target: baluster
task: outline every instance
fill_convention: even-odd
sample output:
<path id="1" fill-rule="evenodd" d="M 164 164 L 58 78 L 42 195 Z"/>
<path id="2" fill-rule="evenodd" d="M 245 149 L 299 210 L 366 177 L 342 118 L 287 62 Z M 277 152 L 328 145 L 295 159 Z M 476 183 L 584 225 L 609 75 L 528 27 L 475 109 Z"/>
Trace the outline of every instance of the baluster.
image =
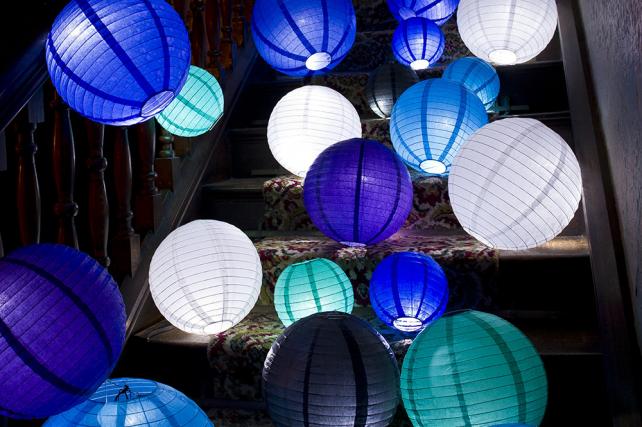
<path id="1" fill-rule="evenodd" d="M 74 202 L 75 166 L 75 148 L 69 108 L 55 93 L 53 102 L 54 114 L 52 149 L 52 167 L 57 197 L 57 201 L 54 205 L 54 213 L 58 220 L 56 242 L 78 248 L 78 242 L 75 224 L 75 218 L 78 212 L 78 205 Z"/>
<path id="2" fill-rule="evenodd" d="M 209 43 L 210 49 L 208 53 L 209 61 L 208 70 L 216 77 L 220 79 L 221 75 L 221 16 L 220 1 L 208 1 L 206 4 L 205 19 L 206 17 L 206 33 L 209 37 Z"/>
<path id="3" fill-rule="evenodd" d="M 233 30 L 232 35 L 235 44 L 239 47 L 243 46 L 245 33 L 244 32 L 245 27 L 244 10 L 244 2 L 238 0 L 234 2 L 233 18 L 232 25 Z"/>
<path id="4" fill-rule="evenodd" d="M 111 249 L 112 261 L 112 271 L 115 277 L 120 280 L 128 275 L 133 275 L 138 267 L 140 255 L 140 240 L 139 235 L 135 233 L 132 225 L 133 213 L 131 208 L 132 186 L 132 174 L 131 155 L 129 145 L 127 127 L 106 127 L 106 140 L 112 144 L 112 158 L 111 163 L 112 179 L 111 183 L 114 200 L 112 211 L 114 219 L 112 223 L 114 227 Z"/>
<path id="5" fill-rule="evenodd" d="M 154 169 L 154 165 L 156 148 L 156 124 L 154 120 L 149 120 L 131 128 L 136 149 L 136 164 L 137 176 L 135 188 L 136 192 L 134 200 L 134 209 L 135 213 L 134 220 L 135 229 L 142 234 L 148 231 L 154 231 L 160 221 L 161 200 L 159 191 L 156 185 L 156 179 L 157 175 Z"/>
<path id="6" fill-rule="evenodd" d="M 192 16 L 192 30 L 191 35 L 192 57 L 192 62 L 196 65 L 202 68 L 206 67 L 208 47 L 208 40 L 206 32 L 205 11 L 205 0 L 192 0 L 191 4 Z"/>
<path id="7" fill-rule="evenodd" d="M 158 151 L 158 156 L 155 161 L 155 167 L 158 175 L 156 185 L 161 189 L 168 189 L 173 191 L 179 168 L 180 159 L 176 157 L 173 145 L 175 139 L 173 135 L 161 127 L 161 131 L 158 142 L 160 148 Z"/>
<path id="8" fill-rule="evenodd" d="M 221 51 L 221 64 L 224 69 L 228 70 L 232 68 L 233 56 L 232 24 L 232 9 L 231 0 L 220 0 L 221 8 L 222 34 L 220 47 Z"/>
<path id="9" fill-rule="evenodd" d="M 87 207 L 88 223 L 91 251 L 91 255 L 105 267 L 109 267 L 110 261 L 107 250 L 109 230 L 109 205 L 105 181 L 105 171 L 107 167 L 107 161 L 103 153 L 105 130 L 104 125 L 85 119 L 84 123 L 87 136 L 87 152 L 86 166 L 88 170 Z"/>

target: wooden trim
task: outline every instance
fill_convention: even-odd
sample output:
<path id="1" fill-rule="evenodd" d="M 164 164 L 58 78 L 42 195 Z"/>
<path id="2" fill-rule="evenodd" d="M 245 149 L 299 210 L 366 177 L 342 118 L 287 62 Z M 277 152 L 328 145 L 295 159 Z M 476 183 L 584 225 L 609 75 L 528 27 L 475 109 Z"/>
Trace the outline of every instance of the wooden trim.
<path id="1" fill-rule="evenodd" d="M 558 0 L 561 43 L 576 153 L 581 166 L 584 190 L 583 199 L 586 225 L 589 242 L 597 313 L 603 353 L 605 380 L 613 426 L 638 427 L 642 425 L 640 410 L 640 355 L 636 340 L 629 282 L 625 268 L 621 232 L 615 204 L 611 171 L 591 74 L 578 0 Z"/>

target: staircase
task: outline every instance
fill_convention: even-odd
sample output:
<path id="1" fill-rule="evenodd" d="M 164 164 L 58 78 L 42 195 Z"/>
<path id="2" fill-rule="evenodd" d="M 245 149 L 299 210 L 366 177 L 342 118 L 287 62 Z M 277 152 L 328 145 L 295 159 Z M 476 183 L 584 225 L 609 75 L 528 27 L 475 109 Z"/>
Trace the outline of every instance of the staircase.
<path id="1" fill-rule="evenodd" d="M 368 72 L 387 59 L 393 24 L 383 1 L 357 8 L 360 32 L 351 54 L 333 75 L 303 80 L 278 75 L 258 60 L 224 131 L 225 152 L 210 168 L 213 172 L 200 189 L 200 206 L 195 216 L 230 222 L 245 231 L 255 241 L 264 266 L 264 288 L 256 308 L 241 324 L 214 337 L 201 337 L 185 334 L 163 321 L 138 332 L 130 341 L 115 375 L 135 375 L 156 379 L 181 389 L 209 411 L 217 426 L 272 426 L 264 411 L 261 396 L 260 371 L 269 347 L 284 328 L 275 314 L 271 298 L 277 276 L 291 262 L 321 255 L 335 260 L 353 280 L 356 304 L 354 314 L 368 319 L 387 338 L 401 363 L 412 338 L 390 330 L 377 321 L 368 304 L 367 281 L 377 261 L 392 251 L 417 250 L 431 254 L 446 270 L 451 290 L 450 309 L 473 308 L 492 312 L 514 323 L 531 339 L 543 358 L 549 379 L 549 404 L 543 426 L 576 425 L 610 425 L 602 371 L 603 357 L 598 335 L 588 244 L 581 210 L 560 237 L 542 247 L 520 252 L 489 250 L 469 237 L 459 227 L 448 203 L 446 182 L 440 179 L 414 177 L 415 205 L 409 221 L 400 233 L 368 250 L 343 248 L 316 232 L 303 207 L 300 178 L 288 176 L 271 155 L 266 138 L 266 126 L 272 108 L 281 97 L 294 88 L 310 83 L 332 86 L 353 102 L 361 117 L 365 138 L 377 139 L 389 145 L 386 120 L 379 119 L 369 110 L 364 93 Z M 502 86 L 498 116 L 522 115 L 537 118 L 555 130 L 574 146 L 558 38 L 549 47 L 534 63 L 499 69 Z M 448 40 L 444 63 L 468 54 L 456 33 L 454 19 L 445 26 Z M 395 426 L 410 425 L 400 407 Z M 420 77 L 440 76 L 443 63 Z"/>

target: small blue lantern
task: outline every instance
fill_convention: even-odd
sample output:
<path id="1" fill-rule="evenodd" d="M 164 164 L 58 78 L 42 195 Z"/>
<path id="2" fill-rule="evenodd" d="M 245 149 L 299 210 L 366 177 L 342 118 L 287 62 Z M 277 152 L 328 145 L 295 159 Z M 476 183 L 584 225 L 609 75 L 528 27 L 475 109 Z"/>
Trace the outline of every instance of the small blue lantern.
<path id="1" fill-rule="evenodd" d="M 116 427 L 131 426 L 144 427 L 148 426 L 179 427 L 212 427 L 212 423 L 207 416 L 194 402 L 179 391 L 169 386 L 151 380 L 130 378 L 119 378 L 106 381 L 88 400 L 67 411 L 49 418 L 43 426 L 48 427 L 72 427 L 76 426 L 93 427 Z"/>
<path id="2" fill-rule="evenodd" d="M 291 76 L 303 76 L 327 72 L 337 66 L 346 56 L 355 40 L 356 32 L 356 17 L 351 0 L 257 0 L 254 6 L 252 20 L 252 34 L 258 51 L 265 61 L 278 71 Z"/>
<path id="3" fill-rule="evenodd" d="M 422 18 L 411 18 L 400 22 L 393 35 L 392 46 L 393 53 L 397 61 L 404 65 L 409 66 L 414 70 L 421 70 L 426 69 L 435 64 L 442 56 L 445 46 L 445 38 L 440 28 L 432 21 Z"/>
<path id="4" fill-rule="evenodd" d="M 415 332 L 421 330 L 440 317 L 445 311 L 448 301 L 448 286 L 446 277 L 441 267 L 429 256 L 420 253 L 410 252 L 399 252 L 384 258 L 374 271 L 370 283 L 369 293 L 371 304 L 379 319 L 388 325 L 404 332 Z"/>
<path id="5" fill-rule="evenodd" d="M 500 82 L 499 77 L 495 69 L 488 63 L 476 57 L 465 57 L 452 62 L 445 70 L 443 74 L 443 78 L 459 82 L 479 97 L 487 110 L 493 106 L 500 90 Z"/>
<path id="6" fill-rule="evenodd" d="M 488 122 L 488 117 L 484 106 L 478 97 L 459 83 L 444 79 L 428 79 L 414 85 L 405 91 L 394 106 L 391 116 L 390 131 L 393 147 L 407 165 L 421 173 L 428 175 L 447 175 L 454 157 L 468 137 Z"/>
<path id="7" fill-rule="evenodd" d="M 444 24 L 455 12 L 460 0 L 387 0 L 388 7 L 396 19 L 400 21 L 414 17 L 420 17 L 428 19 L 440 26 Z"/>
<path id="8" fill-rule="evenodd" d="M 46 61 L 51 80 L 63 100 L 78 113 L 96 122 L 117 126 L 129 126 L 149 119 L 164 109 L 180 91 L 186 80 L 191 55 L 188 34 L 184 24 L 177 12 L 165 0 L 76 0 L 68 3 L 55 20 L 46 42 Z"/>

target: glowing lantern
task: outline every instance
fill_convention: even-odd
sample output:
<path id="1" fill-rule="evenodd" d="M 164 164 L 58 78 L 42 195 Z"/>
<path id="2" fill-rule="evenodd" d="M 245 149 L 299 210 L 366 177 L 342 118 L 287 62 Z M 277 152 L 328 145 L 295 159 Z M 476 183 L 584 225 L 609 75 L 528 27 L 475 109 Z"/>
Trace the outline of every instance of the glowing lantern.
<path id="1" fill-rule="evenodd" d="M 190 45 L 186 28 L 176 11 L 164 0 L 76 0 L 68 3 L 55 20 L 46 43 L 46 61 L 53 84 L 64 101 L 77 112 L 94 121 L 110 125 L 127 126 L 147 120 L 161 111 L 171 102 L 181 89 L 186 79 L 190 60 Z"/>
<path id="2" fill-rule="evenodd" d="M 278 71 L 293 76 L 302 76 L 325 72 L 332 69 L 340 63 L 350 50 L 356 35 L 356 19 L 352 2 L 348 0 L 311 0 L 307 1 L 291 0 L 257 0 L 254 6 L 252 18 L 252 31 L 255 44 L 259 53 L 268 64 Z"/>
<path id="3" fill-rule="evenodd" d="M 348 100 L 335 90 L 321 86 L 305 86 L 294 90 L 285 95 L 277 104 L 270 115 L 267 132 L 268 142 L 271 152 L 280 165 L 292 173 L 299 176 L 305 176 L 316 157 L 328 146 L 347 139 L 361 137 L 362 133 L 360 118 L 355 108 Z"/>
<path id="4" fill-rule="evenodd" d="M 256 303 L 260 292 L 262 280 L 262 269 L 258 254 L 250 239 L 240 230 L 232 225 L 214 220 L 196 220 L 178 228 L 168 235 L 156 250 L 150 265 L 149 280 L 151 295 L 161 314 L 176 327 L 186 332 L 203 335 L 212 334 L 224 331 L 240 322 L 250 311 Z"/>
<path id="5" fill-rule="evenodd" d="M 402 64 L 410 67 L 414 70 L 423 70 L 435 64 L 442 56 L 445 46 L 445 38 L 440 28 L 432 21 L 422 18 L 411 18 L 400 22 L 393 35 L 392 46 L 393 53 L 397 61 Z"/>
<path id="6" fill-rule="evenodd" d="M 438 25 L 443 25 L 455 12 L 460 0 L 387 0 L 388 7 L 397 20 L 403 20 L 415 17 L 421 17 L 433 21 Z"/>
<path id="7" fill-rule="evenodd" d="M 395 62 L 381 65 L 369 78 L 366 90 L 366 94 L 369 106 L 373 112 L 382 118 L 388 118 L 394 105 L 403 92 L 414 84 L 418 82 L 418 76 L 414 71 Z"/>
<path id="8" fill-rule="evenodd" d="M 537 120 L 522 118 L 511 118 L 494 122 L 484 127 L 471 136 L 455 159 L 450 175 L 449 186 L 450 199 L 456 217 L 467 232 L 488 246 L 499 249 L 520 250 L 534 247 L 553 239 L 568 225 L 578 207 L 581 196 L 582 183 L 579 165 L 571 149 L 560 136 Z"/>
<path id="9" fill-rule="evenodd" d="M 453 159 L 466 139 L 482 126 L 488 122 L 488 116 L 482 103 L 478 97 L 459 83 L 444 79 L 429 79 L 416 84 L 404 92 L 393 108 L 390 124 L 390 134 L 394 149 L 409 166 L 422 173 L 430 175 L 447 175 Z"/>
<path id="10" fill-rule="evenodd" d="M 224 97 L 220 86 L 216 78 L 206 71 L 196 66 L 190 66 L 188 78 L 179 94 L 156 118 L 160 125 L 172 134 L 185 137 L 193 137 L 201 135 L 213 128 L 223 114 L 224 108 Z"/>
<path id="11" fill-rule="evenodd" d="M 443 78 L 459 82 L 472 92 L 478 96 L 488 111 L 492 107 L 499 93 L 500 87 L 499 77 L 496 71 L 491 65 L 480 59 L 472 57 L 467 57 L 456 60 L 447 67 L 443 74 Z"/>

